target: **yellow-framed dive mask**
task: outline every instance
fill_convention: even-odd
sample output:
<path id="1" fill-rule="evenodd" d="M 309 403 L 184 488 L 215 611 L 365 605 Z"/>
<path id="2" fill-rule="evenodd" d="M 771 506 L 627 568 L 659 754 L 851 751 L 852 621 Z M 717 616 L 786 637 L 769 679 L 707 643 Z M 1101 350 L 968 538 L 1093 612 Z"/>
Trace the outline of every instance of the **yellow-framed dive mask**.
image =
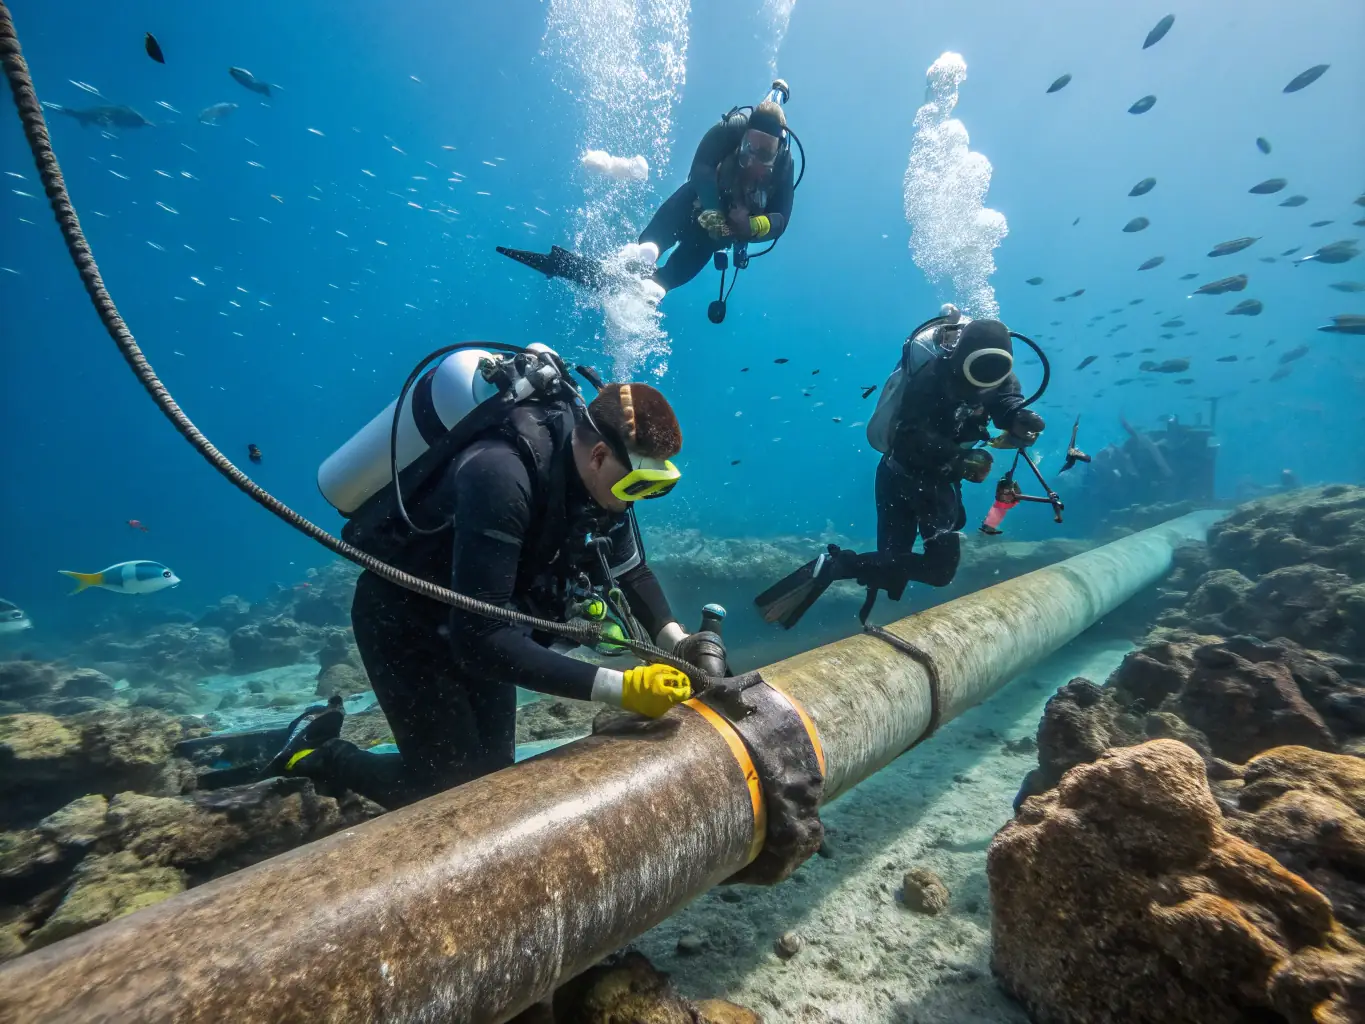
<path id="1" fill-rule="evenodd" d="M 631 470 L 611 488 L 613 495 L 623 501 L 629 502 L 660 497 L 672 490 L 681 477 L 681 473 L 671 461 L 650 458 L 630 456 Z"/>

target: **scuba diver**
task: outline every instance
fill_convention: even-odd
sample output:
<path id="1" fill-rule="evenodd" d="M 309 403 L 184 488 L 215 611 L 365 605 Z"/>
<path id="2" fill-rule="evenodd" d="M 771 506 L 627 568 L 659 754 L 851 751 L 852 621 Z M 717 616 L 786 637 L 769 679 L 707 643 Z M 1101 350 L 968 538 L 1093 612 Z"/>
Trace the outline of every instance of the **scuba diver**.
<path id="1" fill-rule="evenodd" d="M 348 518 L 345 539 L 401 569 L 485 602 L 549 619 L 614 619 L 625 632 L 689 659 L 714 633 L 687 634 L 673 616 L 661 586 L 646 562 L 634 514 L 634 502 L 668 494 L 681 475 L 671 461 L 683 445 L 679 423 L 667 399 L 647 383 L 605 385 L 586 408 L 557 355 L 542 345 L 497 359 L 481 346 L 464 345 L 422 376 L 412 388 L 324 463 L 318 475 L 322 494 Z M 349 789 L 392 808 L 509 766 L 514 762 L 517 686 L 578 700 L 594 700 L 655 718 L 692 695 L 687 675 L 659 663 L 620 670 L 570 658 L 528 628 L 453 608 L 366 573 L 358 581 L 352 609 L 353 632 L 369 679 L 399 748 L 398 754 L 372 754 L 338 738 L 344 715 L 337 706 L 297 725 L 275 764 L 327 786 Z"/>
<path id="2" fill-rule="evenodd" d="M 876 473 L 875 497 L 878 520 L 877 550 L 861 554 L 833 546 L 755 599 L 765 619 L 790 629 L 835 580 L 855 580 L 868 591 L 859 617 L 865 624 L 880 590 L 898 601 L 910 580 L 941 588 L 953 581 L 960 559 L 960 531 L 967 525 L 961 490 L 962 481 L 982 483 L 992 470 L 992 456 L 975 445 L 989 440 L 987 420 L 1006 433 L 993 446 L 1022 448 L 1035 442 L 1046 423 L 1026 406 L 1039 396 L 1025 400 L 1014 372 L 1012 337 L 1034 344 L 996 320 L 968 320 L 953 306 L 945 306 L 943 314 L 916 329 L 905 342 L 901 361 L 888 380 L 868 428 L 869 442 L 883 454 Z M 912 551 L 917 534 L 923 540 L 922 554 Z"/>
<path id="3" fill-rule="evenodd" d="M 722 273 L 720 299 L 712 305 L 708 315 L 717 324 L 724 318 L 726 251 L 733 248 L 736 271 L 747 266 L 749 259 L 771 250 L 749 254 L 749 243 L 774 242 L 785 232 L 791 217 L 795 190 L 800 181 L 790 147 L 795 136 L 787 126 L 783 105 L 791 95 L 788 85 L 778 78 L 765 99 L 755 107 L 735 107 L 705 134 L 694 154 L 687 181 L 661 205 L 629 251 L 628 269 L 657 283 L 663 294 L 694 279 L 713 258 Z M 544 273 L 548 277 L 562 277 L 597 290 L 611 285 L 613 273 L 600 261 L 554 246 L 548 254 L 498 247 L 498 252 Z M 663 265 L 654 265 L 667 253 Z"/>

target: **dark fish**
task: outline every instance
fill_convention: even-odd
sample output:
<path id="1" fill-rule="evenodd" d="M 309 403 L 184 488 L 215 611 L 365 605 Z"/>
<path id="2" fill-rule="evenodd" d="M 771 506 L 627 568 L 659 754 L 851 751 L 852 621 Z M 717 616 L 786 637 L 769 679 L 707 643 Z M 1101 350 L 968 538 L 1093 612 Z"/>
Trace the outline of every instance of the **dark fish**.
<path id="1" fill-rule="evenodd" d="M 1288 366 L 1282 366 L 1274 371 L 1268 379 L 1273 382 L 1287 378 L 1292 372 L 1292 367 Z"/>
<path id="2" fill-rule="evenodd" d="M 1065 296 L 1058 296 L 1053 299 L 1054 302 L 1065 302 L 1067 297 Z"/>
<path id="3" fill-rule="evenodd" d="M 1060 326 L 1062 322 L 1053 320 L 1048 324 L 1051 326 Z"/>
<path id="4" fill-rule="evenodd" d="M 1073 221 L 1072 227 L 1077 226 L 1080 222 L 1081 218 L 1080 217 L 1076 217 Z"/>
<path id="5" fill-rule="evenodd" d="M 1184 281 L 1188 280 L 1192 280 L 1198 277 L 1198 273 L 1191 273 L 1181 275 L 1180 280 Z"/>
<path id="6" fill-rule="evenodd" d="M 1354 226 L 1361 227 L 1365 227 L 1365 217 L 1352 222 Z"/>
<path id="7" fill-rule="evenodd" d="M 1126 233 L 1133 233 L 1141 231 L 1148 227 L 1151 222 L 1145 217 L 1138 217 L 1129 221 L 1122 230 Z"/>
<path id="8" fill-rule="evenodd" d="M 1144 348 L 1140 350 L 1140 354 L 1150 354 L 1155 352 L 1157 350 L 1154 348 Z"/>
<path id="9" fill-rule="evenodd" d="M 1315 228 L 1329 225 L 1335 222 L 1332 220 L 1318 220 L 1320 221 L 1311 222 L 1309 226 Z"/>
<path id="10" fill-rule="evenodd" d="M 1158 364 L 1153 362 L 1145 362 L 1139 365 L 1139 369 L 1144 371 L 1167 374 L 1179 373 L 1188 370 L 1190 365 L 1190 360 L 1185 358 L 1178 358 L 1166 360 Z"/>
<path id="11" fill-rule="evenodd" d="M 1178 318 L 1175 318 L 1162 323 L 1160 326 L 1164 328 L 1171 329 L 1177 328 L 1185 326 L 1185 321 Z"/>
<path id="12" fill-rule="evenodd" d="M 1135 184 L 1128 194 L 1130 197 L 1134 197 L 1144 195 L 1151 191 L 1156 186 L 1156 179 L 1152 177 L 1148 177 Z"/>
<path id="13" fill-rule="evenodd" d="M 837 424 L 842 422 L 842 418 L 837 416 L 831 418 L 833 422 Z"/>
<path id="14" fill-rule="evenodd" d="M 741 460 L 733 460 L 729 463 L 732 467 L 741 464 Z"/>
<path id="15" fill-rule="evenodd" d="M 1234 340 L 1238 339 L 1242 336 L 1241 333 L 1237 333 L 1229 335 L 1229 340 Z"/>
<path id="16" fill-rule="evenodd" d="M 1234 354 L 1218 358 L 1216 361 L 1223 363 L 1231 363 L 1239 361 L 1239 356 Z"/>
<path id="17" fill-rule="evenodd" d="M 1258 137 L 1256 140 L 1256 147 L 1264 154 L 1269 154 L 1271 151 L 1271 145 L 1269 141 L 1263 137 Z"/>
<path id="18" fill-rule="evenodd" d="M 1138 270 L 1143 271 L 1155 268 L 1165 262 L 1165 256 L 1156 256 L 1147 260 L 1139 266 Z"/>
<path id="19" fill-rule="evenodd" d="M 1246 299 L 1239 303 L 1231 309 L 1227 311 L 1226 315 L 1234 315 L 1257 316 L 1263 311 L 1264 307 L 1261 301 L 1253 299 Z"/>
<path id="20" fill-rule="evenodd" d="M 1340 292 L 1353 293 L 1365 292 L 1365 283 L 1353 281 L 1342 281 L 1330 284 L 1329 287 Z"/>
<path id="21" fill-rule="evenodd" d="M 252 443 L 247 445 L 248 458 L 252 463 L 259 464 L 263 461 L 263 455 L 260 449 L 256 444 Z"/>
<path id="22" fill-rule="evenodd" d="M 1133 352 L 1123 352 L 1113 353 L 1113 358 L 1118 359 L 1123 359 L 1131 357 L 1133 354 Z"/>
<path id="23" fill-rule="evenodd" d="M 1219 243 L 1206 254 L 1211 257 L 1218 257 L 1238 252 L 1250 246 L 1260 239 L 1258 237 L 1244 237 Z"/>
<path id="24" fill-rule="evenodd" d="M 1282 354 L 1279 359 L 1279 364 L 1288 364 L 1301 358 L 1309 352 L 1309 347 L 1306 345 L 1300 345 Z"/>
<path id="25" fill-rule="evenodd" d="M 1183 378 L 1175 380 L 1176 385 L 1189 385 L 1195 382 L 1193 378 Z"/>
<path id="26" fill-rule="evenodd" d="M 1116 386 L 1121 386 L 1126 385 L 1133 382 L 1133 378 L 1122 378 L 1114 382 Z"/>
<path id="27" fill-rule="evenodd" d="M 229 67 L 229 73 L 233 79 L 249 90 L 270 97 L 272 87 L 270 83 L 259 80 L 249 71 L 240 67 Z"/>
<path id="28" fill-rule="evenodd" d="M 1032 285 L 1036 286 L 1042 284 L 1044 279 L 1040 277 L 1033 277 L 1026 280 L 1026 284 Z"/>
<path id="29" fill-rule="evenodd" d="M 1335 242 L 1319 248 L 1312 254 L 1294 261 L 1296 265 L 1311 260 L 1316 260 L 1321 263 L 1332 264 L 1344 263 L 1360 254 L 1356 240 L 1347 239 Z"/>
<path id="30" fill-rule="evenodd" d="M 1308 201 L 1308 197 L 1301 195 L 1293 195 L 1277 205 L 1282 207 L 1295 208 L 1303 205 Z"/>
<path id="31" fill-rule="evenodd" d="M 1048 88 L 1046 92 L 1050 94 L 1059 91 L 1071 82 L 1073 76 L 1069 73 L 1065 73 L 1055 80 Z"/>
<path id="32" fill-rule="evenodd" d="M 1277 343 L 1277 339 L 1272 338 L 1267 341 L 1265 347 L 1269 347 L 1273 346 Z"/>
<path id="33" fill-rule="evenodd" d="M 1353 201 L 1354 205 L 1365 206 L 1365 193 L 1363 193 Z"/>
<path id="34" fill-rule="evenodd" d="M 1299 246 L 1297 246 L 1284 251 L 1280 255 L 1284 257 L 1290 256 L 1298 252 L 1302 248 Z"/>
<path id="35" fill-rule="evenodd" d="M 1323 75 L 1330 65 L 1326 64 L 1321 64 L 1308 69 L 1297 76 L 1286 85 L 1283 90 L 1284 93 L 1292 93 L 1301 90 L 1314 82 Z"/>
<path id="36" fill-rule="evenodd" d="M 870 386 L 864 386 L 862 389 L 862 398 L 866 399 L 877 390 L 878 385 L 874 385 Z"/>
<path id="37" fill-rule="evenodd" d="M 144 43 L 144 48 L 148 56 L 153 60 L 161 64 L 165 64 L 165 59 L 161 48 L 158 42 L 152 34 L 149 32 L 145 34 Z"/>
<path id="38" fill-rule="evenodd" d="M 1161 40 L 1167 33 L 1173 25 L 1175 18 L 1174 14 L 1168 14 L 1162 18 L 1148 34 L 1143 45 L 1143 49 L 1149 48 Z"/>
<path id="39" fill-rule="evenodd" d="M 1272 178 L 1264 181 L 1254 186 L 1248 190 L 1251 194 L 1263 195 L 1276 193 L 1284 189 L 1287 184 L 1287 180 L 1282 178 Z"/>
<path id="40" fill-rule="evenodd" d="M 749 372 L 750 368 L 746 366 L 746 367 L 741 368 L 740 372 L 745 373 L 745 372 Z"/>
<path id="41" fill-rule="evenodd" d="M 1070 298 L 1075 298 L 1080 296 L 1084 294 L 1085 290 L 1086 289 L 1082 288 L 1075 291 L 1068 296 Z"/>
<path id="42" fill-rule="evenodd" d="M 1131 114 L 1142 114 L 1152 109 L 1156 102 L 1156 97 L 1153 95 L 1147 95 L 1136 102 L 1127 110 Z"/>
<path id="43" fill-rule="evenodd" d="M 1365 335 L 1365 315 L 1357 314 L 1343 314 L 1332 317 L 1333 323 L 1327 326 L 1319 327 L 1319 331 L 1329 333 L 1336 333 L 1356 335 Z"/>
<path id="44" fill-rule="evenodd" d="M 811 371 L 811 375 L 818 375 L 821 371 L 818 369 L 814 369 L 816 370 Z"/>
<path id="45" fill-rule="evenodd" d="M 778 358 L 774 359 L 774 363 L 779 365 L 788 363 L 790 359 L 783 357 Z"/>
<path id="46" fill-rule="evenodd" d="M 1134 306 L 1140 304 L 1142 304 L 1145 300 L 1141 298 L 1136 298 L 1138 299 L 1130 300 L 1129 305 Z"/>
<path id="47" fill-rule="evenodd" d="M 99 106 L 88 108 L 72 108 L 45 101 L 41 105 L 50 110 L 64 114 L 75 119 L 84 127 L 95 125 L 106 129 L 117 128 L 136 128 L 153 124 L 135 110 L 126 106 Z"/>
<path id="48" fill-rule="evenodd" d="M 1264 263 L 1271 264 L 1277 262 L 1277 258 L 1273 256 L 1267 256 L 1263 257 L 1259 257 L 1259 261 Z"/>
<path id="49" fill-rule="evenodd" d="M 1075 369 L 1079 371 L 1093 363 L 1098 357 L 1094 355 L 1087 355 Z"/>
<path id="50" fill-rule="evenodd" d="M 1159 336 L 1164 340 L 1174 340 L 1175 335 L 1171 333 L 1164 333 Z"/>
<path id="51" fill-rule="evenodd" d="M 1215 295 L 1244 290 L 1248 282 L 1248 276 L 1243 274 L 1217 280 L 1200 286 L 1191 294 L 1198 295 Z"/>

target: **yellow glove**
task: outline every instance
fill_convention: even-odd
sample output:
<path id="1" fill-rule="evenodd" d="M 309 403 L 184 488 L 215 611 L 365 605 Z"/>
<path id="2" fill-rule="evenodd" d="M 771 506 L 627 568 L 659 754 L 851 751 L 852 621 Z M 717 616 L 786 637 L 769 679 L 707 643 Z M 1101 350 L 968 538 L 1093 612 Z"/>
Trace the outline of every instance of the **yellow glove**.
<path id="1" fill-rule="evenodd" d="M 660 717 L 676 704 L 691 699 L 691 682 L 684 673 L 670 666 L 659 664 L 631 668 L 624 673 L 621 704 L 624 709 L 653 718 Z"/>

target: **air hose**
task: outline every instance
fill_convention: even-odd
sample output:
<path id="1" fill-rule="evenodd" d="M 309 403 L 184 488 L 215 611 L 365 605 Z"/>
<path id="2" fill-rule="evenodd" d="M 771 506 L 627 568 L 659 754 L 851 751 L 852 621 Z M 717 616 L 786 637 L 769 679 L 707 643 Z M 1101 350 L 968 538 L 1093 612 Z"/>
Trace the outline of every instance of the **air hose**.
<path id="1" fill-rule="evenodd" d="M 36 168 L 70 255 L 102 323 L 140 383 L 178 432 L 221 474 L 237 488 L 286 523 L 338 555 L 388 581 L 430 599 L 458 609 L 563 638 L 585 646 L 594 646 L 604 640 L 601 624 L 588 622 L 572 624 L 543 619 L 473 599 L 395 568 L 336 537 L 284 504 L 249 478 L 198 429 L 161 382 L 125 322 L 106 287 L 67 190 L 8 6 L 0 0 L 0 55 Z M 696 693 L 705 690 L 713 679 L 693 665 L 645 642 L 622 637 L 609 637 L 611 644 L 626 648 L 648 662 L 666 664 L 687 674 Z"/>

